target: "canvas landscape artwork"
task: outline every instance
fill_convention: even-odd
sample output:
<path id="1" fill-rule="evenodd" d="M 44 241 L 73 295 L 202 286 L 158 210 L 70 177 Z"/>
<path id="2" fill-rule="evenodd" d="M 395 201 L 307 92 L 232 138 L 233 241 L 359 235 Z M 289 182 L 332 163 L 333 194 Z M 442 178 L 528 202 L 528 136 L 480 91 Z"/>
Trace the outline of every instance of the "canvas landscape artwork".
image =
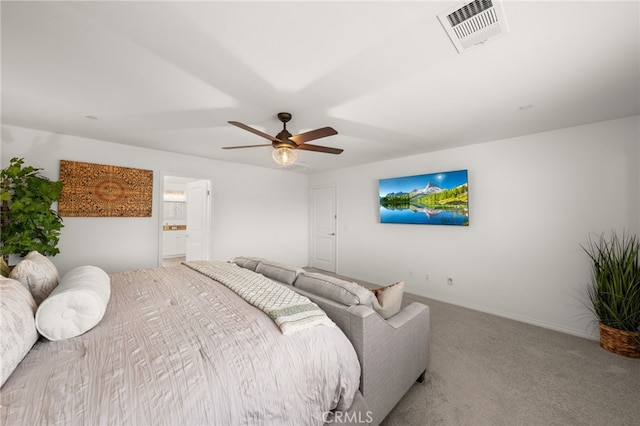
<path id="1" fill-rule="evenodd" d="M 380 223 L 386 223 L 423 224 L 469 226 L 468 185 L 467 169 L 447 172 L 383 179 L 379 181 Z"/>

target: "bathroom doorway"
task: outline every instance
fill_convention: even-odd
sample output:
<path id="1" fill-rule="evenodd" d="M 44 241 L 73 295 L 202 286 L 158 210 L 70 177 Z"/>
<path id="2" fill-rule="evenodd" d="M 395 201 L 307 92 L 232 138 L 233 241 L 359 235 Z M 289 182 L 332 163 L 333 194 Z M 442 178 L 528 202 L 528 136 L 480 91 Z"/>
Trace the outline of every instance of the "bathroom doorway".
<path id="1" fill-rule="evenodd" d="M 160 213 L 159 265 L 164 266 L 174 265 L 186 260 L 207 260 L 209 252 L 211 205 L 211 180 L 183 176 L 167 173 L 162 176 L 163 182 Z"/>

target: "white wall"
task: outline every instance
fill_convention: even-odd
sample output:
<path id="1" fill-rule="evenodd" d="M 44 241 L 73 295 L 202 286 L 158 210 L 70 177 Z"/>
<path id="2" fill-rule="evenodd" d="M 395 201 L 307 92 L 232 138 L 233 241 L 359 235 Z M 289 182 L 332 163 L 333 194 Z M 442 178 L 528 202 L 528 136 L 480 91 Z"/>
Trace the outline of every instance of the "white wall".
<path id="1" fill-rule="evenodd" d="M 584 290 L 588 277 L 588 262 L 580 246 L 590 232 L 627 229 L 636 233 L 640 230 L 639 116 L 409 157 L 310 175 L 310 187 L 334 184 L 338 185 L 338 273 L 382 284 L 405 280 L 409 292 L 582 336 L 593 336 L 592 317 L 585 306 Z M 469 175 L 470 227 L 379 224 L 378 179 L 467 168 Z M 453 286 L 446 286 L 446 277 L 453 277 Z"/>
<path id="2" fill-rule="evenodd" d="M 79 264 L 93 264 L 111 272 L 157 266 L 161 209 L 160 176 L 162 172 L 192 177 L 211 179 L 213 186 L 213 209 L 210 259 L 226 260 L 237 255 L 261 256 L 298 265 L 306 264 L 308 253 L 308 185 L 306 175 L 283 171 L 235 164 L 153 150 L 137 148 L 101 141 L 2 125 L 2 139 L 1 164 L 4 168 L 12 157 L 24 157 L 26 164 L 43 169 L 42 174 L 53 180 L 59 180 L 59 161 L 63 159 L 154 170 L 153 212 L 151 218 L 86 218 L 64 217 L 59 249 L 61 253 L 52 259 L 62 274 Z M 281 232 L 280 226 L 284 217 L 287 222 L 288 232 Z"/>
<path id="3" fill-rule="evenodd" d="M 211 259 L 225 259 L 239 254 L 262 256 L 297 265 L 308 263 L 308 186 L 338 185 L 338 273 L 383 284 L 405 279 L 410 292 L 587 337 L 592 331 L 591 316 L 584 304 L 584 286 L 588 279 L 588 262 L 580 247 L 588 233 L 624 228 L 639 233 L 640 220 L 640 117 L 627 118 L 338 170 L 291 178 L 290 172 L 253 167 L 2 125 L 1 166 L 5 167 L 13 156 L 24 157 L 29 165 L 42 168 L 45 175 L 58 181 L 60 159 L 148 169 L 154 170 L 154 205 L 152 218 L 65 218 L 60 245 L 61 253 L 53 259 L 62 273 L 77 265 L 89 263 L 103 267 L 110 272 L 155 266 L 158 258 L 160 172 L 212 179 L 214 197 Z M 469 170 L 470 208 L 470 227 L 379 224 L 377 179 L 459 169 Z M 276 226 L 286 217 L 289 230 L 282 234 Z M 453 277 L 454 286 L 446 286 L 446 277 Z"/>

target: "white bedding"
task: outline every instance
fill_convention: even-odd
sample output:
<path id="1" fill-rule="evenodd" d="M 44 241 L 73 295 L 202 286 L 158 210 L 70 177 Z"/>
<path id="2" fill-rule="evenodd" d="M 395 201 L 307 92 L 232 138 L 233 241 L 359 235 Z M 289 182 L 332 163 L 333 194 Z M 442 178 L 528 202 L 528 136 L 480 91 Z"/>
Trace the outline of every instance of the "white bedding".
<path id="1" fill-rule="evenodd" d="M 112 275 L 112 295 L 102 322 L 82 336 L 54 342 L 39 340 L 0 390 L 0 425 L 43 424 L 86 425 L 108 424 L 125 425 L 239 425 L 243 424 L 284 425 L 322 424 L 328 409 L 348 409 L 359 386 L 360 368 L 354 348 L 338 327 L 318 326 L 285 336 L 265 313 L 248 304 L 229 289 L 197 272 L 181 265 L 176 267 L 133 271 Z"/>

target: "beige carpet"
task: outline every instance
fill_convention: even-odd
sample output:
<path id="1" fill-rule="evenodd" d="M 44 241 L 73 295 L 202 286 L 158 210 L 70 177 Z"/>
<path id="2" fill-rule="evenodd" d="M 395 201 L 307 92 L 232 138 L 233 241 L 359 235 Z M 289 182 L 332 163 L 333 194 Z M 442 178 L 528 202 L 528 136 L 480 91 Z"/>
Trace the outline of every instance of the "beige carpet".
<path id="1" fill-rule="evenodd" d="M 424 384 L 415 384 L 384 421 L 383 426 L 400 425 L 503 425 L 507 426 L 524 425 L 600 425 L 605 426 L 640 425 L 640 359 L 631 359 L 612 354 L 600 348 L 597 342 L 408 294 L 403 302 L 420 301 L 430 306 L 432 323 L 429 373 Z"/>

